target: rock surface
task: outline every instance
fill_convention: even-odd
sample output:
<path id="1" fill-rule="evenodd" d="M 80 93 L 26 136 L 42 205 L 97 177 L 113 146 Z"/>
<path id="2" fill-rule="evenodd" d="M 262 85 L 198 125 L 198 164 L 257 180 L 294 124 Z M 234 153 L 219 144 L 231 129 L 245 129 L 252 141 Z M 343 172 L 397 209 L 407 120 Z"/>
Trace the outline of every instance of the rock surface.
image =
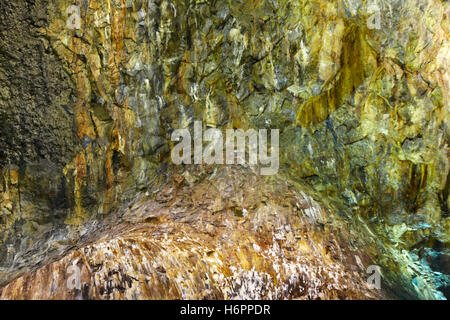
<path id="1" fill-rule="evenodd" d="M 380 298 L 384 295 L 376 289 L 372 289 L 366 281 L 366 269 L 370 260 L 365 252 L 351 247 L 349 230 L 344 227 L 336 229 L 337 224 L 344 225 L 343 221 L 329 221 L 334 216 L 302 191 L 283 181 L 277 181 L 270 184 L 250 172 L 240 169 L 229 169 L 209 173 L 205 172 L 206 178 L 191 188 L 188 180 L 175 174 L 176 179 L 159 190 L 155 190 L 154 195 L 144 198 L 124 213 L 121 223 L 103 232 L 98 241 L 73 252 L 61 260 L 41 268 L 33 274 L 28 274 L 4 287 L 1 298 L 16 299 L 223 299 L 357 299 Z M 78 268 L 80 285 L 70 290 L 72 271 L 68 273 L 72 265 Z"/>
<path id="2" fill-rule="evenodd" d="M 449 3 L 437 0 L 245 1 L 89 0 L 20 1 L 1 3 L 0 36 L 0 283 L 2 298 L 381 298 L 441 299 L 449 296 L 449 141 Z M 170 161 L 171 133 L 178 128 L 191 128 L 197 119 L 206 127 L 280 129 L 280 170 L 277 176 L 262 179 L 249 168 L 174 167 Z M 382 271 L 382 291 L 368 289 L 364 267 L 379 265 Z M 82 269 L 83 290 L 67 290 L 67 268 L 74 263 Z M 69 8 L 74 3 L 80 12 L 79 29 L 72 13 Z"/>

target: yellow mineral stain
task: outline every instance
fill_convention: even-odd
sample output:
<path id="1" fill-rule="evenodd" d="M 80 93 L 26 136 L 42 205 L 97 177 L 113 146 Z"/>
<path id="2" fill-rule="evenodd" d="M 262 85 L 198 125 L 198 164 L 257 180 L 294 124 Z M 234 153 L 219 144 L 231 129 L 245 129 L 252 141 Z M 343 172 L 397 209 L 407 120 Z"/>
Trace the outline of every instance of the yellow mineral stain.
<path id="1" fill-rule="evenodd" d="M 87 173 L 86 156 L 84 152 L 82 152 L 76 156 L 75 163 L 76 161 L 75 170 L 75 177 L 74 196 L 75 204 L 74 211 L 68 214 L 68 216 L 65 221 L 66 224 L 71 225 L 80 225 L 84 222 L 87 217 L 87 213 L 83 207 L 82 202 L 83 183 Z"/>
<path id="2" fill-rule="evenodd" d="M 322 88 L 325 88 L 329 82 L 334 82 L 331 89 L 329 89 L 315 97 L 310 98 L 301 105 L 297 113 L 296 119 L 296 123 L 304 127 L 309 127 L 317 124 L 323 121 L 335 110 L 341 106 L 348 97 L 363 83 L 367 73 L 372 72 L 375 66 L 374 54 L 365 40 L 363 32 L 360 26 L 350 23 L 345 30 L 342 42 L 342 52 L 340 58 L 340 68 L 336 76 L 336 80 L 328 79 L 325 83 Z"/>

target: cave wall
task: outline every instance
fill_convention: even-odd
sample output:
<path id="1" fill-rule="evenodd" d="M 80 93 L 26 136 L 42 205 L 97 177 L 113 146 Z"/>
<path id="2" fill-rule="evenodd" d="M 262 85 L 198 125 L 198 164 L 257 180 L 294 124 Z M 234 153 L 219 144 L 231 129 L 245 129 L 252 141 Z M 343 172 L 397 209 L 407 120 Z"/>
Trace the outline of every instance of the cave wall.
<path id="1" fill-rule="evenodd" d="M 280 128 L 280 175 L 310 188 L 316 199 L 350 222 L 361 220 L 380 239 L 368 250 L 391 273 L 390 280 L 402 273 L 402 281 L 421 297 L 442 297 L 436 289 L 446 290 L 445 277 L 430 280 L 424 275 L 436 271 L 449 274 L 448 159 L 449 3 L 435 0 L 421 1 L 271 1 L 57 1 L 19 1 L 1 4 L 0 37 L 0 143 L 1 189 L 0 208 L 0 285 L 61 257 L 72 250 L 94 241 L 94 234 L 106 223 L 117 223 L 122 211 L 140 195 L 165 182 L 172 174 L 170 155 L 172 130 L 192 126 L 195 120 L 201 120 L 204 126 L 223 128 Z M 72 4 L 80 9 L 80 28 L 73 28 L 73 15 L 67 11 Z M 379 11 L 379 26 L 372 25 Z"/>

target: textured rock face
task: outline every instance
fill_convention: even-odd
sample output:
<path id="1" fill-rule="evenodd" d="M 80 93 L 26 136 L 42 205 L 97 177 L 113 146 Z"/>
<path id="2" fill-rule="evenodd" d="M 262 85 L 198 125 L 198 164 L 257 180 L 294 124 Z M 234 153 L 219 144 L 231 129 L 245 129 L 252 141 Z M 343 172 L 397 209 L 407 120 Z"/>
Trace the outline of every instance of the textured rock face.
<path id="1" fill-rule="evenodd" d="M 438 299 L 448 295 L 449 192 L 448 171 L 449 5 L 441 1 L 324 1 L 68 1 L 17 1 L 0 5 L 4 14 L 0 19 L 0 167 L 0 286 L 11 283 L 2 290 L 2 298 L 203 298 L 352 298 L 409 297 Z M 197 119 L 207 128 L 280 128 L 280 174 L 260 181 L 249 167 L 240 174 L 248 179 L 240 187 L 226 191 L 226 186 L 238 185 L 239 175 L 228 169 L 206 166 L 172 167 L 170 157 L 172 130 L 192 126 Z M 381 292 L 370 290 L 365 284 L 364 269 L 373 264 L 381 266 L 384 287 Z M 79 291 L 66 290 L 67 268 L 74 262 L 80 266 L 86 287 Z M 80 26 L 74 28 L 73 12 L 67 9 L 74 4 L 80 9 Z M 222 192 L 210 191 L 212 185 Z"/>
<path id="2" fill-rule="evenodd" d="M 59 261 L 42 268 L 32 275 L 27 275 L 4 287 L 1 297 L 11 299 L 81 299 L 289 299 L 333 299 L 344 298 L 363 299 L 388 297 L 379 291 L 371 288 L 366 281 L 366 269 L 371 260 L 363 250 L 350 248 L 352 236 L 341 220 L 328 223 L 333 216 L 301 190 L 292 190 L 292 185 L 280 180 L 270 183 L 241 168 L 204 173 L 208 178 L 196 184 L 198 178 L 187 174 L 183 177 L 176 174 L 175 179 L 161 190 L 155 190 L 154 195 L 142 199 L 124 214 L 117 225 L 104 232 L 97 242 L 74 252 Z M 67 271 L 72 265 L 79 269 L 80 287 L 68 291 L 72 279 Z"/>
<path id="3" fill-rule="evenodd" d="M 39 35 L 39 28 L 44 26 L 48 20 L 46 2 L 15 1 L 1 3 L 2 17 L 0 21 L 1 38 L 0 42 L 1 88 L 0 97 L 1 101 L 0 118 L 1 138 L 0 164 L 1 168 L 11 165 L 21 166 L 25 163 L 38 163 L 42 161 L 50 163 L 61 170 L 64 166 L 72 160 L 78 150 L 79 141 L 76 136 L 76 128 L 73 114 L 69 109 L 75 98 L 71 80 L 53 52 L 49 40 Z"/>

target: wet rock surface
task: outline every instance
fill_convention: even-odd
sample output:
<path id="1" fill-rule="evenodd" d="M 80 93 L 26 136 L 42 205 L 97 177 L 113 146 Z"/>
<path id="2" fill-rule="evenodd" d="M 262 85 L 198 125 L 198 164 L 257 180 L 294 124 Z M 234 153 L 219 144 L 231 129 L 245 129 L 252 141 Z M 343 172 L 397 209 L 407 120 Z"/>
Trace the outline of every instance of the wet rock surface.
<path id="1" fill-rule="evenodd" d="M 449 73 L 449 5 L 442 1 L 257 1 L 57 1 L 10 1 L 0 4 L 4 14 L 0 19 L 0 278 L 3 298 L 160 298 L 164 297 L 269 298 L 405 298 L 440 299 L 448 296 L 449 272 L 449 164 L 448 155 Z M 210 169 L 221 177 L 204 173 L 205 167 L 173 167 L 170 160 L 171 134 L 176 128 L 191 128 L 197 119 L 206 127 L 225 129 L 280 129 L 280 171 L 275 177 L 262 180 L 249 167 L 241 173 L 246 179 L 241 187 L 225 191 L 227 185 L 239 184 L 240 176 L 220 166 Z M 384 283 L 381 293 L 367 289 L 362 266 L 380 265 Z M 66 290 L 67 266 L 78 262 L 86 287 L 82 292 Z M 67 24 L 73 16 L 70 5 L 76 5 L 80 12 L 79 29 Z M 278 229 L 283 227 L 285 240 L 274 239 Z M 318 222 L 308 206 L 324 214 Z M 168 201 L 152 199 L 162 190 Z M 213 193 L 202 175 L 221 192 Z M 316 199 L 303 208 L 299 199 Z M 226 204 L 226 199 L 240 196 L 234 205 Z M 303 230 L 297 240 L 295 228 Z M 187 187 L 179 196 L 174 191 Z M 210 199 L 201 198 L 210 191 Z"/>

